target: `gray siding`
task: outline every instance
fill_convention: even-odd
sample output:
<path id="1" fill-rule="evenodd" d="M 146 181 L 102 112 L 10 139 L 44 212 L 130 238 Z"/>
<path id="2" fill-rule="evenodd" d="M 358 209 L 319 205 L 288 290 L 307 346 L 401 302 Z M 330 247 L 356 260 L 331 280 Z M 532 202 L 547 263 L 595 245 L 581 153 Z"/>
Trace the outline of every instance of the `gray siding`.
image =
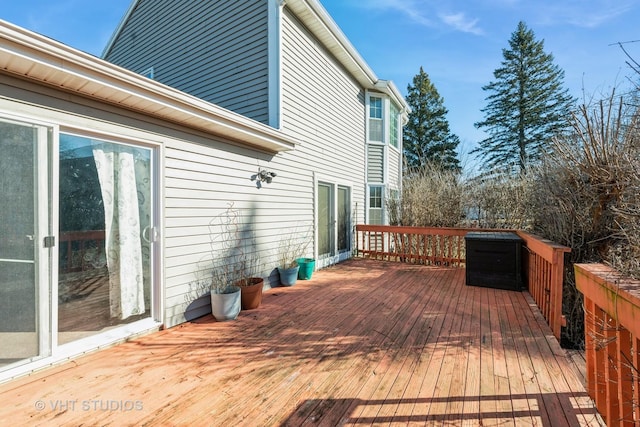
<path id="1" fill-rule="evenodd" d="M 390 188 L 394 189 L 398 189 L 400 185 L 401 176 L 402 156 L 399 150 L 389 147 L 388 150 L 388 159 L 389 176 L 387 177 Z"/>
<path id="2" fill-rule="evenodd" d="M 369 144 L 367 150 L 368 154 L 367 167 L 367 182 L 372 183 L 384 183 L 384 145 L 377 145 Z"/>
<path id="3" fill-rule="evenodd" d="M 139 73 L 154 67 L 154 79 L 163 83 L 261 122 L 268 125 L 268 25 L 267 2 L 262 0 L 235 0 L 231 8 L 226 2 L 190 0 L 140 0 L 104 59 Z"/>
<path id="4" fill-rule="evenodd" d="M 299 142 L 294 151 L 273 155 L 224 141 L 212 135 L 207 135 L 97 102 L 91 102 L 91 108 L 69 105 L 70 94 L 60 94 L 52 109 L 44 112 L 56 116 L 42 117 L 49 122 L 58 122 L 70 129 L 105 129 L 109 134 L 132 143 L 139 141 L 155 142 L 162 147 L 160 191 L 163 206 L 161 232 L 163 250 L 161 284 L 164 306 L 163 321 L 168 328 L 210 312 L 209 300 L 203 292 L 196 291 L 195 285 L 216 253 L 211 251 L 211 235 L 220 231 L 211 227 L 211 220 L 224 212 L 230 200 L 241 212 L 245 231 L 255 239 L 255 251 L 260 259 L 257 275 L 267 278 L 267 285 L 277 282 L 278 243 L 296 225 L 313 225 L 315 220 L 315 191 L 318 180 L 350 188 L 353 223 L 362 223 L 364 219 L 366 173 L 364 166 L 366 160 L 364 91 L 290 13 L 285 6 L 283 15 L 282 66 L 282 130 Z M 142 0 L 132 15 L 113 51 L 107 56 L 114 62 L 127 61 L 129 69 L 140 72 L 153 65 L 158 79 L 192 93 L 188 88 L 203 88 L 198 79 L 190 80 L 189 74 L 202 78 L 204 68 L 224 67 L 221 60 L 192 64 L 204 60 L 211 43 L 199 43 L 197 31 L 177 33 L 166 31 L 172 21 L 202 29 L 202 23 L 217 17 L 209 9 L 203 10 L 201 5 L 221 3 L 191 1 L 175 2 Z M 231 15 L 245 23 L 237 46 L 224 46 L 225 54 L 236 51 L 240 59 L 246 57 L 253 39 L 265 42 L 263 65 L 252 68 L 264 70 L 264 116 L 266 122 L 266 67 L 266 27 L 249 23 L 266 23 L 266 2 L 240 1 L 247 13 L 238 13 L 239 7 L 234 7 L 215 29 L 229 36 L 220 27 L 233 31 L 238 22 L 228 23 Z M 260 188 L 250 178 L 259 168 L 265 168 L 278 173 L 273 182 Z M 54 111 L 68 111 L 74 108 L 81 116 L 90 116 L 75 125 Z M 315 256 L 315 240 L 311 242 L 303 256 Z M 127 57 L 125 51 L 142 46 L 138 54 Z M 233 65 L 239 62 L 230 58 L 225 67 L 233 74 Z M 173 9 L 172 16 L 166 16 L 162 11 L 169 3 Z M 155 30 L 161 35 L 151 46 L 151 36 Z M 189 45 L 189 54 L 201 52 L 195 56 L 179 55 Z M 237 83 L 236 91 L 247 85 L 240 79 Z M 192 70 L 179 79 L 180 70 Z M 263 41 L 254 31 L 263 31 Z M 43 99 L 31 103 L 43 103 Z"/>

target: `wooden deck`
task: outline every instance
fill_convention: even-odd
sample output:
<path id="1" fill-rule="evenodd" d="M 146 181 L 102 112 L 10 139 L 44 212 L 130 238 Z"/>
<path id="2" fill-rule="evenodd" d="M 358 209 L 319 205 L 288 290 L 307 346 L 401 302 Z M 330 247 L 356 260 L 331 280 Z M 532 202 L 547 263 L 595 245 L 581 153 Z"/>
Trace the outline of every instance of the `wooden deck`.
<path id="1" fill-rule="evenodd" d="M 293 287 L 268 290 L 259 309 L 242 312 L 236 321 L 218 323 L 210 316 L 113 347 L 0 386 L 0 419 L 7 425 L 201 425 L 222 426 L 341 425 L 554 426 L 590 426 L 601 425 L 570 357 L 562 350 L 527 293 L 464 286 L 464 270 L 365 260 L 352 260 L 315 273 L 311 281 L 300 281 Z"/>

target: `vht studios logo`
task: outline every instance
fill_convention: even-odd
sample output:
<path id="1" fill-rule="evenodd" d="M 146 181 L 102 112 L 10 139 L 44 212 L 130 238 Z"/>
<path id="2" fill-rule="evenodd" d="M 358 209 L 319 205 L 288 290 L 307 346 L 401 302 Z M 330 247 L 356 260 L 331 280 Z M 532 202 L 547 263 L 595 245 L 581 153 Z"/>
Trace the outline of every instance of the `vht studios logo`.
<path id="1" fill-rule="evenodd" d="M 48 410 L 57 412 L 74 411 L 94 411 L 113 412 L 118 411 L 122 412 L 137 411 L 143 410 L 143 402 L 138 400 L 65 400 L 58 399 L 54 400 L 39 400 L 35 402 L 34 406 L 37 411 L 41 411 Z"/>

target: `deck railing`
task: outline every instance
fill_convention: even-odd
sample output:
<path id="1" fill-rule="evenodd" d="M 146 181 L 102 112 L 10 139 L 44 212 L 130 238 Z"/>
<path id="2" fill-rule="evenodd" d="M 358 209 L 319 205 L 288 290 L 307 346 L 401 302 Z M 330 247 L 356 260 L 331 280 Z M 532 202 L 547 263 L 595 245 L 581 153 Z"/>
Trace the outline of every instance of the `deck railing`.
<path id="1" fill-rule="evenodd" d="M 434 264 L 452 266 L 461 266 L 465 263 L 464 240 L 467 230 L 455 228 L 410 227 L 371 225 L 357 225 L 358 241 L 358 254 L 364 257 L 383 260 L 398 261 L 421 264 Z"/>
<path id="2" fill-rule="evenodd" d="M 520 231 L 515 231 L 525 242 L 525 251 L 523 251 L 523 267 L 528 290 L 550 326 L 556 338 L 560 339 L 561 327 L 566 325 L 566 320 L 562 313 L 563 284 L 564 276 L 564 254 L 570 252 L 570 248 L 560 245 L 548 240 Z"/>
<path id="3" fill-rule="evenodd" d="M 92 230 L 90 231 L 72 231 L 60 233 L 60 273 L 66 273 L 76 271 L 84 271 L 89 268 L 93 267 L 87 255 L 88 251 L 92 249 L 98 253 L 92 255 L 92 259 L 104 253 L 105 230 Z"/>
<path id="4" fill-rule="evenodd" d="M 562 313 L 562 297 L 564 270 L 564 254 L 571 249 L 521 231 L 513 230 L 489 230 L 472 228 L 449 228 L 366 225 L 357 225 L 358 255 L 364 257 L 385 260 L 434 265 L 457 266 L 464 266 L 466 262 L 465 235 L 472 231 L 509 231 L 517 233 L 525 242 L 525 251 L 523 251 L 523 269 L 528 289 L 551 328 L 556 338 L 560 339 L 561 327 L 565 325 L 565 319 Z"/>
<path id="5" fill-rule="evenodd" d="M 640 382 L 639 378 L 640 360 L 640 281 L 628 279 L 609 267 L 601 264 L 575 264 L 576 287 L 584 294 L 586 368 L 588 393 L 595 402 L 599 413 L 603 416 L 608 426 L 640 426 Z"/>

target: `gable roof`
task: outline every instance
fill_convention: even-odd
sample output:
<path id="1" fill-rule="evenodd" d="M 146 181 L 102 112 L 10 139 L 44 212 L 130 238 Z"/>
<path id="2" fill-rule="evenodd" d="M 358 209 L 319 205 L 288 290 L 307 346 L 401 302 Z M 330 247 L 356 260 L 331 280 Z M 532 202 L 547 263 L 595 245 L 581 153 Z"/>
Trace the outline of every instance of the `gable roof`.
<path id="1" fill-rule="evenodd" d="M 373 71 L 350 42 L 318 0 L 281 0 L 294 14 L 340 63 L 356 80 L 363 88 L 382 92 L 386 94 L 399 106 L 405 116 L 411 109 L 392 81 L 379 79 Z M 140 0 L 132 0 L 132 2 L 102 53 L 103 58 L 107 56 L 123 29 L 125 24 Z"/>
<path id="2" fill-rule="evenodd" d="M 0 71 L 42 84 L 138 112 L 173 123 L 178 124 L 270 152 L 278 152 L 294 149 L 294 140 L 278 130 L 135 73 L 46 37 L 0 20 Z"/>

